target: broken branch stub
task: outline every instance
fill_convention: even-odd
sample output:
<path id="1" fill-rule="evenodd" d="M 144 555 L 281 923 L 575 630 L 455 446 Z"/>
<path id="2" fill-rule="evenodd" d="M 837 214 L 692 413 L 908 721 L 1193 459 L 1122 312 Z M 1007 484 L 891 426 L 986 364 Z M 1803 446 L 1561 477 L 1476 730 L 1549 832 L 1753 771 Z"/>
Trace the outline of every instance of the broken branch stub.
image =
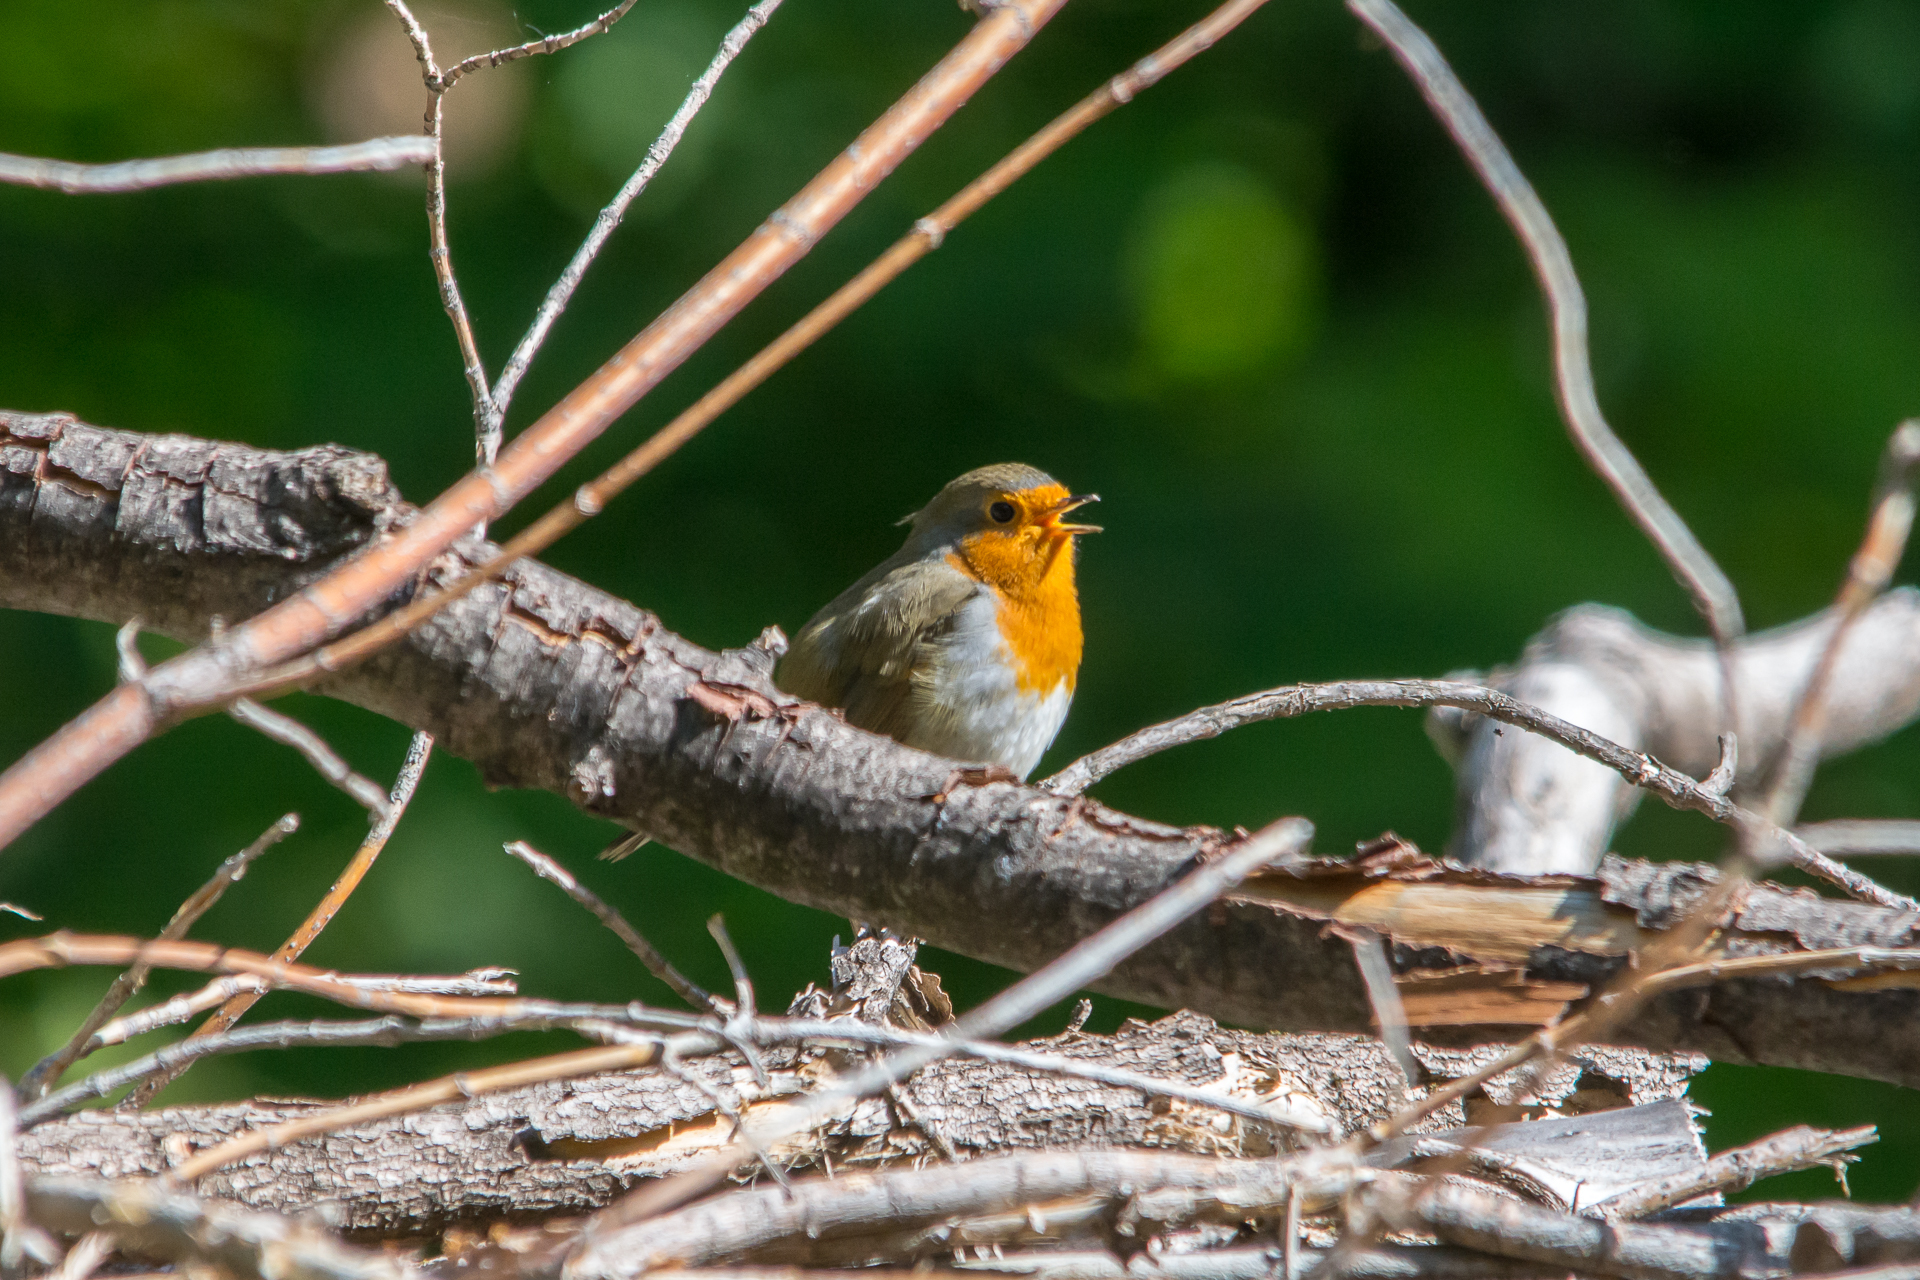
<path id="1" fill-rule="evenodd" d="M 1697 777 L 1706 777 L 1719 759 L 1719 671 L 1711 643 L 1662 635 L 1615 608 L 1585 604 L 1561 614 L 1529 644 L 1516 668 L 1487 675 L 1485 683 Z M 1596 869 L 1617 824 L 1634 810 L 1641 793 L 1616 773 L 1546 740 L 1468 713 L 1445 708 L 1429 713 L 1429 733 L 1456 769 L 1458 809 L 1450 851 L 1455 858 L 1492 871 L 1587 874 Z M 1920 591 L 1901 587 L 1868 606 L 1842 648 L 1833 672 L 1823 755 L 1837 755 L 1883 738 L 1920 716 Z M 1796 623 L 1745 638 L 1733 649 L 1740 688 L 1738 785 L 1762 777 L 1788 732 L 1794 705 L 1835 624 L 1827 610 Z"/>

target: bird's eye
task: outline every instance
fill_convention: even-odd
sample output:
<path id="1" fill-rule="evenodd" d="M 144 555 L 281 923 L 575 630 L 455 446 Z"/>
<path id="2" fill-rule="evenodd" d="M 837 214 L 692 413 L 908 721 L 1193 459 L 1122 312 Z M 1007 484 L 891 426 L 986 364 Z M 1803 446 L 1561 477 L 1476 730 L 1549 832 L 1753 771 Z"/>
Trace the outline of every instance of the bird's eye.
<path id="1" fill-rule="evenodd" d="M 994 502 L 988 506 L 988 514 L 996 522 L 1003 524 L 1009 523 L 1014 519 L 1016 512 L 1015 507 L 1009 502 L 1003 500 Z"/>

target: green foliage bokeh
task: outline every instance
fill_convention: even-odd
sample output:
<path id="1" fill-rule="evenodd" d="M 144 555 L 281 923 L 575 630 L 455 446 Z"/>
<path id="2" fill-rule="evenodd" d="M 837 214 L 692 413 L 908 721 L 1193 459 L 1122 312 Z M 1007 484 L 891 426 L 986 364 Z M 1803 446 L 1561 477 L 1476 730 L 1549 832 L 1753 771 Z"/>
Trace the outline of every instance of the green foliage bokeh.
<path id="1" fill-rule="evenodd" d="M 893 521 L 962 469 L 1017 458 L 1106 497 L 1082 563 L 1088 659 L 1054 763 L 1193 706 L 1293 679 L 1433 674 L 1508 661 L 1555 610 L 1592 599 L 1674 631 L 1698 631 L 1681 592 L 1569 445 L 1555 413 L 1540 301 L 1506 228 L 1398 71 L 1331 0 L 1277 0 L 1232 37 L 1056 156 L 549 558 L 708 645 L 739 645 L 769 621 L 791 627 L 895 545 Z M 1794 620 L 1828 600 L 1859 532 L 1878 448 L 1915 399 L 1920 330 L 1920 18 L 1898 1 L 1556 5 L 1539 2 L 1420 8 L 1565 229 L 1590 296 L 1601 395 L 1616 426 L 1737 583 L 1756 627 Z M 438 492 L 472 457 L 467 397 L 427 261 L 418 175 L 266 179 L 100 197 L 0 188 L 0 405 L 285 448 L 329 440 L 380 452 L 416 501 Z M 498 849 L 520 837 L 562 858 L 703 981 L 725 979 L 703 921 L 723 912 L 770 1001 L 824 973 L 827 942 L 846 923 L 787 905 L 658 848 L 613 867 L 590 858 L 614 833 L 547 795 L 486 793 L 468 765 L 440 757 L 386 857 L 310 958 L 366 971 L 514 966 L 530 994 L 666 999 L 614 941 Z M 526 424 L 674 298 L 929 66 L 970 21 L 945 0 L 785 0 L 598 264 L 517 397 L 509 429 Z M 151 934 L 218 861 L 290 808 L 306 825 L 229 893 L 196 936 L 270 950 L 322 892 L 365 829 L 361 815 L 289 753 L 223 720 L 201 720 L 148 744 L 0 856 L 0 897 L 44 913 L 45 927 L 0 916 L 0 937 L 51 927 Z M 84 160 L 323 140 L 316 78 L 373 1 L 123 0 L 110 18 L 43 0 L 0 0 L 0 150 Z M 506 142 L 451 187 L 452 249 L 489 367 L 497 367 L 599 206 L 638 159 L 738 11 L 720 0 L 644 0 L 609 37 L 509 71 L 520 88 Z M 1129 0 L 1078 0 L 820 247 L 562 477 L 556 495 L 657 426 L 1028 132 L 1202 11 Z M 1364 711 L 1254 728 L 1133 767 L 1098 791 L 1118 807 L 1170 821 L 1256 825 L 1288 811 L 1310 816 L 1330 852 L 1390 827 L 1436 851 L 1446 841 L 1452 782 L 1410 712 Z M 1920 1166 L 1920 1108 L 1907 1090 L 1777 1070 L 1714 1067 L 1697 1088 L 1716 1148 L 1794 1121 L 1883 1125 L 1852 1184 L 1874 1199 L 1910 1195 Z M 0 613 L 0 758 L 11 761 L 110 687 L 115 663 L 106 625 Z M 201 1064 L 169 1098 L 361 1091 L 553 1044 L 519 1037 L 492 1045 L 251 1055 Z M 0 983 L 0 1069 L 15 1075 L 68 1034 L 108 976 L 70 970 Z M 1912 731 L 1824 770 L 1808 816 L 1916 816 L 1918 740 Z M 288 705 L 372 776 L 391 778 L 407 734 L 354 708 L 298 697 Z M 1648 805 L 1617 840 L 1638 857 L 1714 857 L 1720 832 Z M 593 14 L 582 0 L 528 0 L 507 31 L 558 31 Z M 931 958 L 965 1001 L 1005 976 L 957 956 Z M 278 996 L 257 1017 L 321 1011 Z M 1810 1175 L 1771 1194 L 1825 1195 Z M 1920 873 L 1876 868 L 1911 892 Z"/>

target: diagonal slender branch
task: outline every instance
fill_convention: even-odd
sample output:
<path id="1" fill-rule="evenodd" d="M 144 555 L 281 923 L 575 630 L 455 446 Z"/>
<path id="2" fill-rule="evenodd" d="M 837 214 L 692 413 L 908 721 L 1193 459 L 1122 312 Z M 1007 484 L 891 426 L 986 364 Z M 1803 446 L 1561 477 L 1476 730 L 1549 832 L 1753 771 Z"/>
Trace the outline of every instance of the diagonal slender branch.
<path id="1" fill-rule="evenodd" d="M 490 414 L 482 429 L 498 441 L 506 412 L 527 369 L 607 240 L 621 223 L 630 205 L 645 189 L 676 148 L 692 120 L 705 105 L 718 81 L 755 33 L 770 19 L 783 0 L 761 0 L 725 35 L 711 63 L 696 80 L 633 174 L 596 217 L 592 229 L 544 298 L 530 326 L 508 358 L 492 390 Z M 570 43 L 618 17 L 634 0 L 630 0 L 592 24 L 560 38 Z"/>
<path id="2" fill-rule="evenodd" d="M 1615 1221 L 1642 1217 L 1714 1192 L 1738 1192 L 1766 1177 L 1819 1165 L 1842 1167 L 1856 1157 L 1844 1153 L 1879 1140 L 1874 1125 L 1836 1131 L 1797 1126 L 1744 1146 L 1721 1152 L 1697 1170 L 1637 1186 L 1582 1209 L 1585 1215 Z"/>
<path id="3" fill-rule="evenodd" d="M 513 841 L 503 846 L 508 854 L 524 863 L 541 877 L 555 884 L 578 904 L 590 912 L 623 942 L 651 973 L 697 1010 L 714 1008 L 713 996 L 685 977 L 642 935 L 616 910 L 583 885 L 555 861 L 523 841 Z"/>
<path id="4" fill-rule="evenodd" d="M 1769 826 L 1767 818 L 1730 800 L 1724 790 L 1692 778 L 1645 753 L 1631 750 L 1494 688 L 1448 681 L 1385 680 L 1332 682 L 1284 686 L 1201 709 L 1142 730 L 1080 759 L 1038 785 L 1058 795 L 1075 796 L 1111 772 L 1173 746 L 1208 739 L 1253 722 L 1363 706 L 1456 707 L 1523 728 L 1603 765 L 1677 809 L 1690 810 L 1735 827 L 1756 824 L 1787 851 L 1784 859 L 1872 903 L 1920 912 L 1920 903 L 1894 892 L 1823 855 L 1790 832 Z"/>
<path id="5" fill-rule="evenodd" d="M 282 174 L 308 175 L 366 171 L 389 171 L 427 162 L 435 152 L 431 139 L 409 136 L 377 138 L 341 146 L 226 149 L 169 157 L 89 164 L 0 153 L 0 182 L 59 190 L 70 194 L 131 192 L 166 185 Z"/>
<path id="6" fill-rule="evenodd" d="M 231 704 L 227 712 L 234 720 L 298 752 L 323 779 L 345 793 L 365 809 L 376 823 L 385 819 L 389 810 L 388 799 L 378 786 L 357 772 L 317 733 L 293 718 L 247 698 L 240 698 Z"/>
<path id="7" fill-rule="evenodd" d="M 329 891 L 298 928 L 273 954 L 273 960 L 284 962 L 296 960 L 327 926 L 361 883 L 403 817 L 418 786 L 432 750 L 433 736 L 418 731 L 414 736 L 393 787 L 387 808 Z M 193 1034 L 211 1035 L 231 1027 L 260 998 L 261 992 L 243 992 L 233 996 Z M 158 1075 L 140 1087 L 131 1100 L 134 1106 L 143 1106 L 188 1068 L 185 1063 L 177 1069 Z"/>
<path id="8" fill-rule="evenodd" d="M 1741 607 L 1732 584 L 1608 424 L 1597 400 L 1589 356 L 1586 300 L 1567 247 L 1549 213 L 1486 118 L 1431 39 L 1390 0 L 1347 0 L 1348 8 L 1387 45 L 1460 148 L 1520 240 L 1546 296 L 1553 330 L 1556 388 L 1562 413 L 1577 447 L 1667 563 L 1705 619 L 1722 653 L 1723 719 L 1729 729 L 1735 721 L 1733 675 L 1726 648 L 1745 630 Z"/>
<path id="9" fill-rule="evenodd" d="M 250 673 L 292 658 L 352 625 L 477 525 L 497 519 L 593 440 L 789 268 L 1029 41 L 1066 0 L 1002 0 L 946 56 L 793 198 L 606 364 L 506 447 L 493 467 L 469 473 L 421 511 L 411 523 L 282 603 L 150 671 L 140 682 L 120 686 L 0 775 L 0 848 L 104 768 L 175 720 L 223 704 Z"/>
<path id="10" fill-rule="evenodd" d="M 119 975 L 64 1047 L 40 1061 L 23 1076 L 18 1087 L 23 1100 L 41 1097 L 73 1063 L 92 1050 L 90 1040 L 141 989 L 150 973 L 150 966 L 136 965 Z M 165 942 L 181 938 L 208 909 L 218 902 L 228 886 L 242 877 L 252 862 L 299 828 L 299 815 L 289 812 L 268 828 L 247 847 L 225 860 L 207 881 L 179 907 L 157 937 Z"/>

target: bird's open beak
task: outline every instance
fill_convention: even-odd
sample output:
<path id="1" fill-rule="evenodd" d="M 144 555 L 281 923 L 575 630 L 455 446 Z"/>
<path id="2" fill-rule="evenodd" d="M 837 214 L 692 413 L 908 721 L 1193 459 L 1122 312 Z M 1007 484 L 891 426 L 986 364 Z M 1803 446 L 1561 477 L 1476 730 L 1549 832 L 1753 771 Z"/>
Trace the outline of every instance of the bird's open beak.
<path id="1" fill-rule="evenodd" d="M 1088 534 L 1102 531 L 1100 526 L 1085 524 L 1067 524 L 1059 522 L 1061 517 L 1085 505 L 1100 501 L 1098 494 L 1087 494 L 1068 497 L 1048 512 L 1045 519 L 1049 531 L 1067 535 Z"/>

